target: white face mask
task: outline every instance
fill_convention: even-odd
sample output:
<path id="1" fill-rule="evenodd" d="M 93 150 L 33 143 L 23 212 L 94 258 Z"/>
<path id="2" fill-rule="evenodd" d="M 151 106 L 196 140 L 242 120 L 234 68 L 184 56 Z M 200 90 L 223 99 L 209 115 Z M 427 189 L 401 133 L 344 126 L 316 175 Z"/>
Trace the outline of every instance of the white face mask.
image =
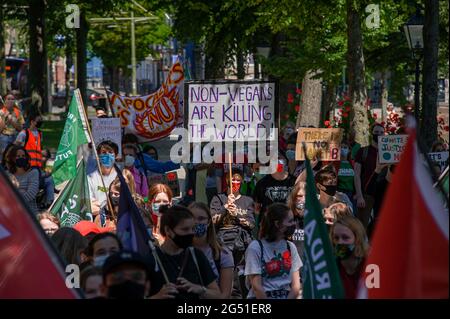
<path id="1" fill-rule="evenodd" d="M 125 161 L 124 163 L 125 167 L 131 167 L 133 166 L 135 161 L 135 157 L 134 157 L 130 155 L 126 155 L 125 157 Z"/>
<path id="2" fill-rule="evenodd" d="M 93 259 L 93 263 L 95 267 L 101 267 L 99 268 L 103 267 L 104 264 L 106 260 L 109 256 L 108 254 L 106 255 L 102 255 L 98 256 Z"/>

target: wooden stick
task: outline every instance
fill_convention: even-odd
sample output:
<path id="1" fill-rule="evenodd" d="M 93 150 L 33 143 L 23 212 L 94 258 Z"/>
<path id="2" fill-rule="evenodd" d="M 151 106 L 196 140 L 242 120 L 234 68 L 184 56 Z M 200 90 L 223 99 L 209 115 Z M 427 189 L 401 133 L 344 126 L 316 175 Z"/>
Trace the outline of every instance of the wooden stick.
<path id="1" fill-rule="evenodd" d="M 107 204 L 110 211 L 115 222 L 116 220 L 117 222 L 117 217 L 116 217 L 110 200 L 108 194 L 109 191 L 106 188 L 101 170 L 100 165 L 99 159 L 95 144 L 89 124 L 86 112 L 79 89 L 76 89 L 74 92 L 75 95 L 82 107 L 83 111 L 83 115 L 85 119 L 86 123 L 86 125 L 90 139 L 91 139 L 92 147 L 93 148 L 96 161 L 99 173 L 100 173 L 101 180 L 103 188 L 104 189 L 106 190 L 106 194 Z"/>
<path id="2" fill-rule="evenodd" d="M 230 194 L 232 194 L 232 156 L 230 152 L 228 153 L 229 165 L 229 171 L 230 187 Z"/>

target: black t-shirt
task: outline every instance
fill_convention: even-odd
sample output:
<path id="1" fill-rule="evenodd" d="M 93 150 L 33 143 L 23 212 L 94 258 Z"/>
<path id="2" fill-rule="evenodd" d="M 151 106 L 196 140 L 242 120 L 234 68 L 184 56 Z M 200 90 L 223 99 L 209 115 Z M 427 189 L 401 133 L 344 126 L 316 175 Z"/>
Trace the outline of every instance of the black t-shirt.
<path id="1" fill-rule="evenodd" d="M 285 180 L 277 180 L 272 177 L 272 175 L 267 175 L 259 181 L 256 185 L 255 190 L 255 202 L 262 204 L 261 213 L 264 213 L 268 206 L 269 206 L 273 203 L 279 202 L 282 203 L 287 203 L 288 197 L 294 186 L 295 182 L 295 176 L 289 175 Z"/>
<path id="2" fill-rule="evenodd" d="M 195 284 L 207 286 L 217 279 L 206 257 L 203 252 L 195 248 L 194 249 L 200 272 L 200 275 L 198 271 L 189 249 L 184 250 L 183 252 L 177 255 L 169 255 L 165 253 L 157 246 L 156 250 L 159 258 L 163 265 L 169 280 L 172 283 L 177 284 L 176 280 L 178 277 L 182 277 Z M 152 268 L 152 271 L 150 277 L 151 287 L 150 296 L 157 294 L 166 282 L 158 264 Z M 175 299 L 181 299 L 186 300 L 199 299 L 199 295 L 196 294 L 179 291 Z M 184 270 L 180 273 L 185 258 L 187 258 Z M 155 265 L 154 260 L 151 264 Z M 185 257 L 187 253 L 189 257 Z"/>

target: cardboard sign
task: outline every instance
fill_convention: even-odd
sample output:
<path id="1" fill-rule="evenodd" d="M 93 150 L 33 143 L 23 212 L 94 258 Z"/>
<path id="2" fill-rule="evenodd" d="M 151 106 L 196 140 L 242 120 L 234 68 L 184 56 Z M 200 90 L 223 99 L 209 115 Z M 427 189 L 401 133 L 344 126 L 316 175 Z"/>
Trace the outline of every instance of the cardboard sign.
<path id="1" fill-rule="evenodd" d="M 378 136 L 378 145 L 379 163 L 399 163 L 401 155 L 406 145 L 408 139 L 408 135 L 388 135 L 384 136 Z"/>
<path id="2" fill-rule="evenodd" d="M 274 132 L 277 122 L 276 83 L 272 82 L 240 81 L 215 82 L 204 83 L 187 82 L 185 88 L 186 105 L 185 118 L 185 127 L 189 133 L 189 139 L 190 143 L 236 141 L 256 141 L 274 139 Z"/>
<path id="3" fill-rule="evenodd" d="M 338 128 L 299 128 L 298 133 L 296 147 L 296 160 L 305 160 L 305 155 L 303 151 L 303 141 L 306 145 L 306 151 L 309 159 L 317 158 L 320 161 L 340 161 L 340 145 L 342 138 L 342 129 Z"/>
<path id="4" fill-rule="evenodd" d="M 92 133 L 94 141 L 96 146 L 105 140 L 109 140 L 117 144 L 119 149 L 118 157 L 121 157 L 121 147 L 122 134 L 120 120 L 119 118 L 96 118 L 91 120 L 92 122 Z"/>
<path id="5" fill-rule="evenodd" d="M 428 156 L 431 161 L 438 163 L 441 169 L 441 172 L 446 168 L 448 164 L 449 153 L 448 151 L 446 152 L 438 152 L 428 153 Z"/>
<path id="6" fill-rule="evenodd" d="M 173 197 L 177 197 L 180 196 L 180 188 L 178 175 L 177 170 L 173 171 L 170 171 L 165 173 L 165 177 L 166 183 L 170 188 L 172 190 L 173 196 Z"/>

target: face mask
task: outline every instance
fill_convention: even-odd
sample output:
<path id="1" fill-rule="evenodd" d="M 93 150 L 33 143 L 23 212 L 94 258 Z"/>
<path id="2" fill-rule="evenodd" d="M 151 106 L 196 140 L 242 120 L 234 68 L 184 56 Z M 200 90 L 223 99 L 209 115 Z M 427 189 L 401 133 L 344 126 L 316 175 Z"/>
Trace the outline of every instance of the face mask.
<path id="1" fill-rule="evenodd" d="M 278 163 L 276 172 L 280 173 L 284 172 L 286 164 L 287 163 L 283 160 L 279 160 Z"/>
<path id="2" fill-rule="evenodd" d="M 240 182 L 234 181 L 232 181 L 232 192 L 235 193 L 239 192 L 241 186 L 241 182 L 239 181 Z"/>
<path id="3" fill-rule="evenodd" d="M 110 168 L 114 165 L 115 159 L 115 158 L 114 154 L 106 153 L 108 154 L 103 154 L 99 155 L 99 157 L 101 164 L 105 167 Z"/>
<path id="4" fill-rule="evenodd" d="M 159 210 L 161 206 L 161 204 L 157 203 L 152 203 L 152 211 L 155 215 L 160 216 Z"/>
<path id="5" fill-rule="evenodd" d="M 372 134 L 372 140 L 376 143 L 378 143 L 378 139 L 379 135 L 377 134 Z"/>
<path id="6" fill-rule="evenodd" d="M 294 234 L 296 227 L 296 225 L 294 225 L 286 227 L 286 231 L 285 229 L 284 234 L 286 237 L 290 237 Z"/>
<path id="7" fill-rule="evenodd" d="M 28 162 L 26 158 L 19 158 L 17 159 L 16 159 L 15 163 L 16 167 L 21 168 L 26 168 L 28 166 Z"/>
<path id="8" fill-rule="evenodd" d="M 35 125 L 37 127 L 35 128 L 40 128 L 42 125 L 43 121 L 42 120 L 38 120 L 40 121 L 37 121 Z"/>
<path id="9" fill-rule="evenodd" d="M 208 225 L 209 224 L 205 224 L 199 223 L 197 224 L 195 224 L 194 229 L 195 237 L 202 237 L 207 233 Z"/>
<path id="10" fill-rule="evenodd" d="M 341 151 L 341 160 L 343 160 L 347 159 L 348 153 L 349 153 L 349 149 L 347 148 L 342 148 Z"/>
<path id="11" fill-rule="evenodd" d="M 134 157 L 130 155 L 126 155 L 125 157 L 125 161 L 124 163 L 125 167 L 131 167 L 133 166 L 135 161 L 135 157 Z"/>
<path id="12" fill-rule="evenodd" d="M 261 179 L 266 175 L 259 172 L 255 172 L 254 175 L 258 181 L 259 180 Z"/>
<path id="13" fill-rule="evenodd" d="M 119 205 L 120 197 L 121 196 L 110 196 L 111 202 L 112 205 L 115 206 Z"/>
<path id="14" fill-rule="evenodd" d="M 288 160 L 295 160 L 295 150 L 287 150 L 286 152 L 286 156 Z"/>
<path id="15" fill-rule="evenodd" d="M 305 208 L 305 202 L 296 202 L 296 208 L 299 210 L 304 210 Z"/>
<path id="16" fill-rule="evenodd" d="M 93 259 L 93 263 L 95 267 L 101 267 L 99 268 L 103 267 L 103 265 L 108 257 L 109 257 L 108 253 L 107 255 L 102 255 L 98 256 Z"/>
<path id="17" fill-rule="evenodd" d="M 354 244 L 336 244 L 335 249 L 335 254 L 337 258 L 342 260 L 347 259 L 352 256 L 355 246 Z"/>
<path id="18" fill-rule="evenodd" d="M 325 191 L 324 189 L 323 192 L 330 196 L 335 196 L 337 190 L 337 186 L 335 185 L 323 185 L 321 186 L 325 187 Z"/>
<path id="19" fill-rule="evenodd" d="M 145 296 L 145 286 L 134 282 L 129 280 L 122 283 L 113 285 L 108 288 L 108 298 L 113 299 L 143 299 Z"/>
<path id="20" fill-rule="evenodd" d="M 180 235 L 179 235 L 175 233 L 175 235 L 172 239 L 175 244 L 180 248 L 185 249 L 191 246 L 193 246 L 192 245 L 194 234 Z"/>

